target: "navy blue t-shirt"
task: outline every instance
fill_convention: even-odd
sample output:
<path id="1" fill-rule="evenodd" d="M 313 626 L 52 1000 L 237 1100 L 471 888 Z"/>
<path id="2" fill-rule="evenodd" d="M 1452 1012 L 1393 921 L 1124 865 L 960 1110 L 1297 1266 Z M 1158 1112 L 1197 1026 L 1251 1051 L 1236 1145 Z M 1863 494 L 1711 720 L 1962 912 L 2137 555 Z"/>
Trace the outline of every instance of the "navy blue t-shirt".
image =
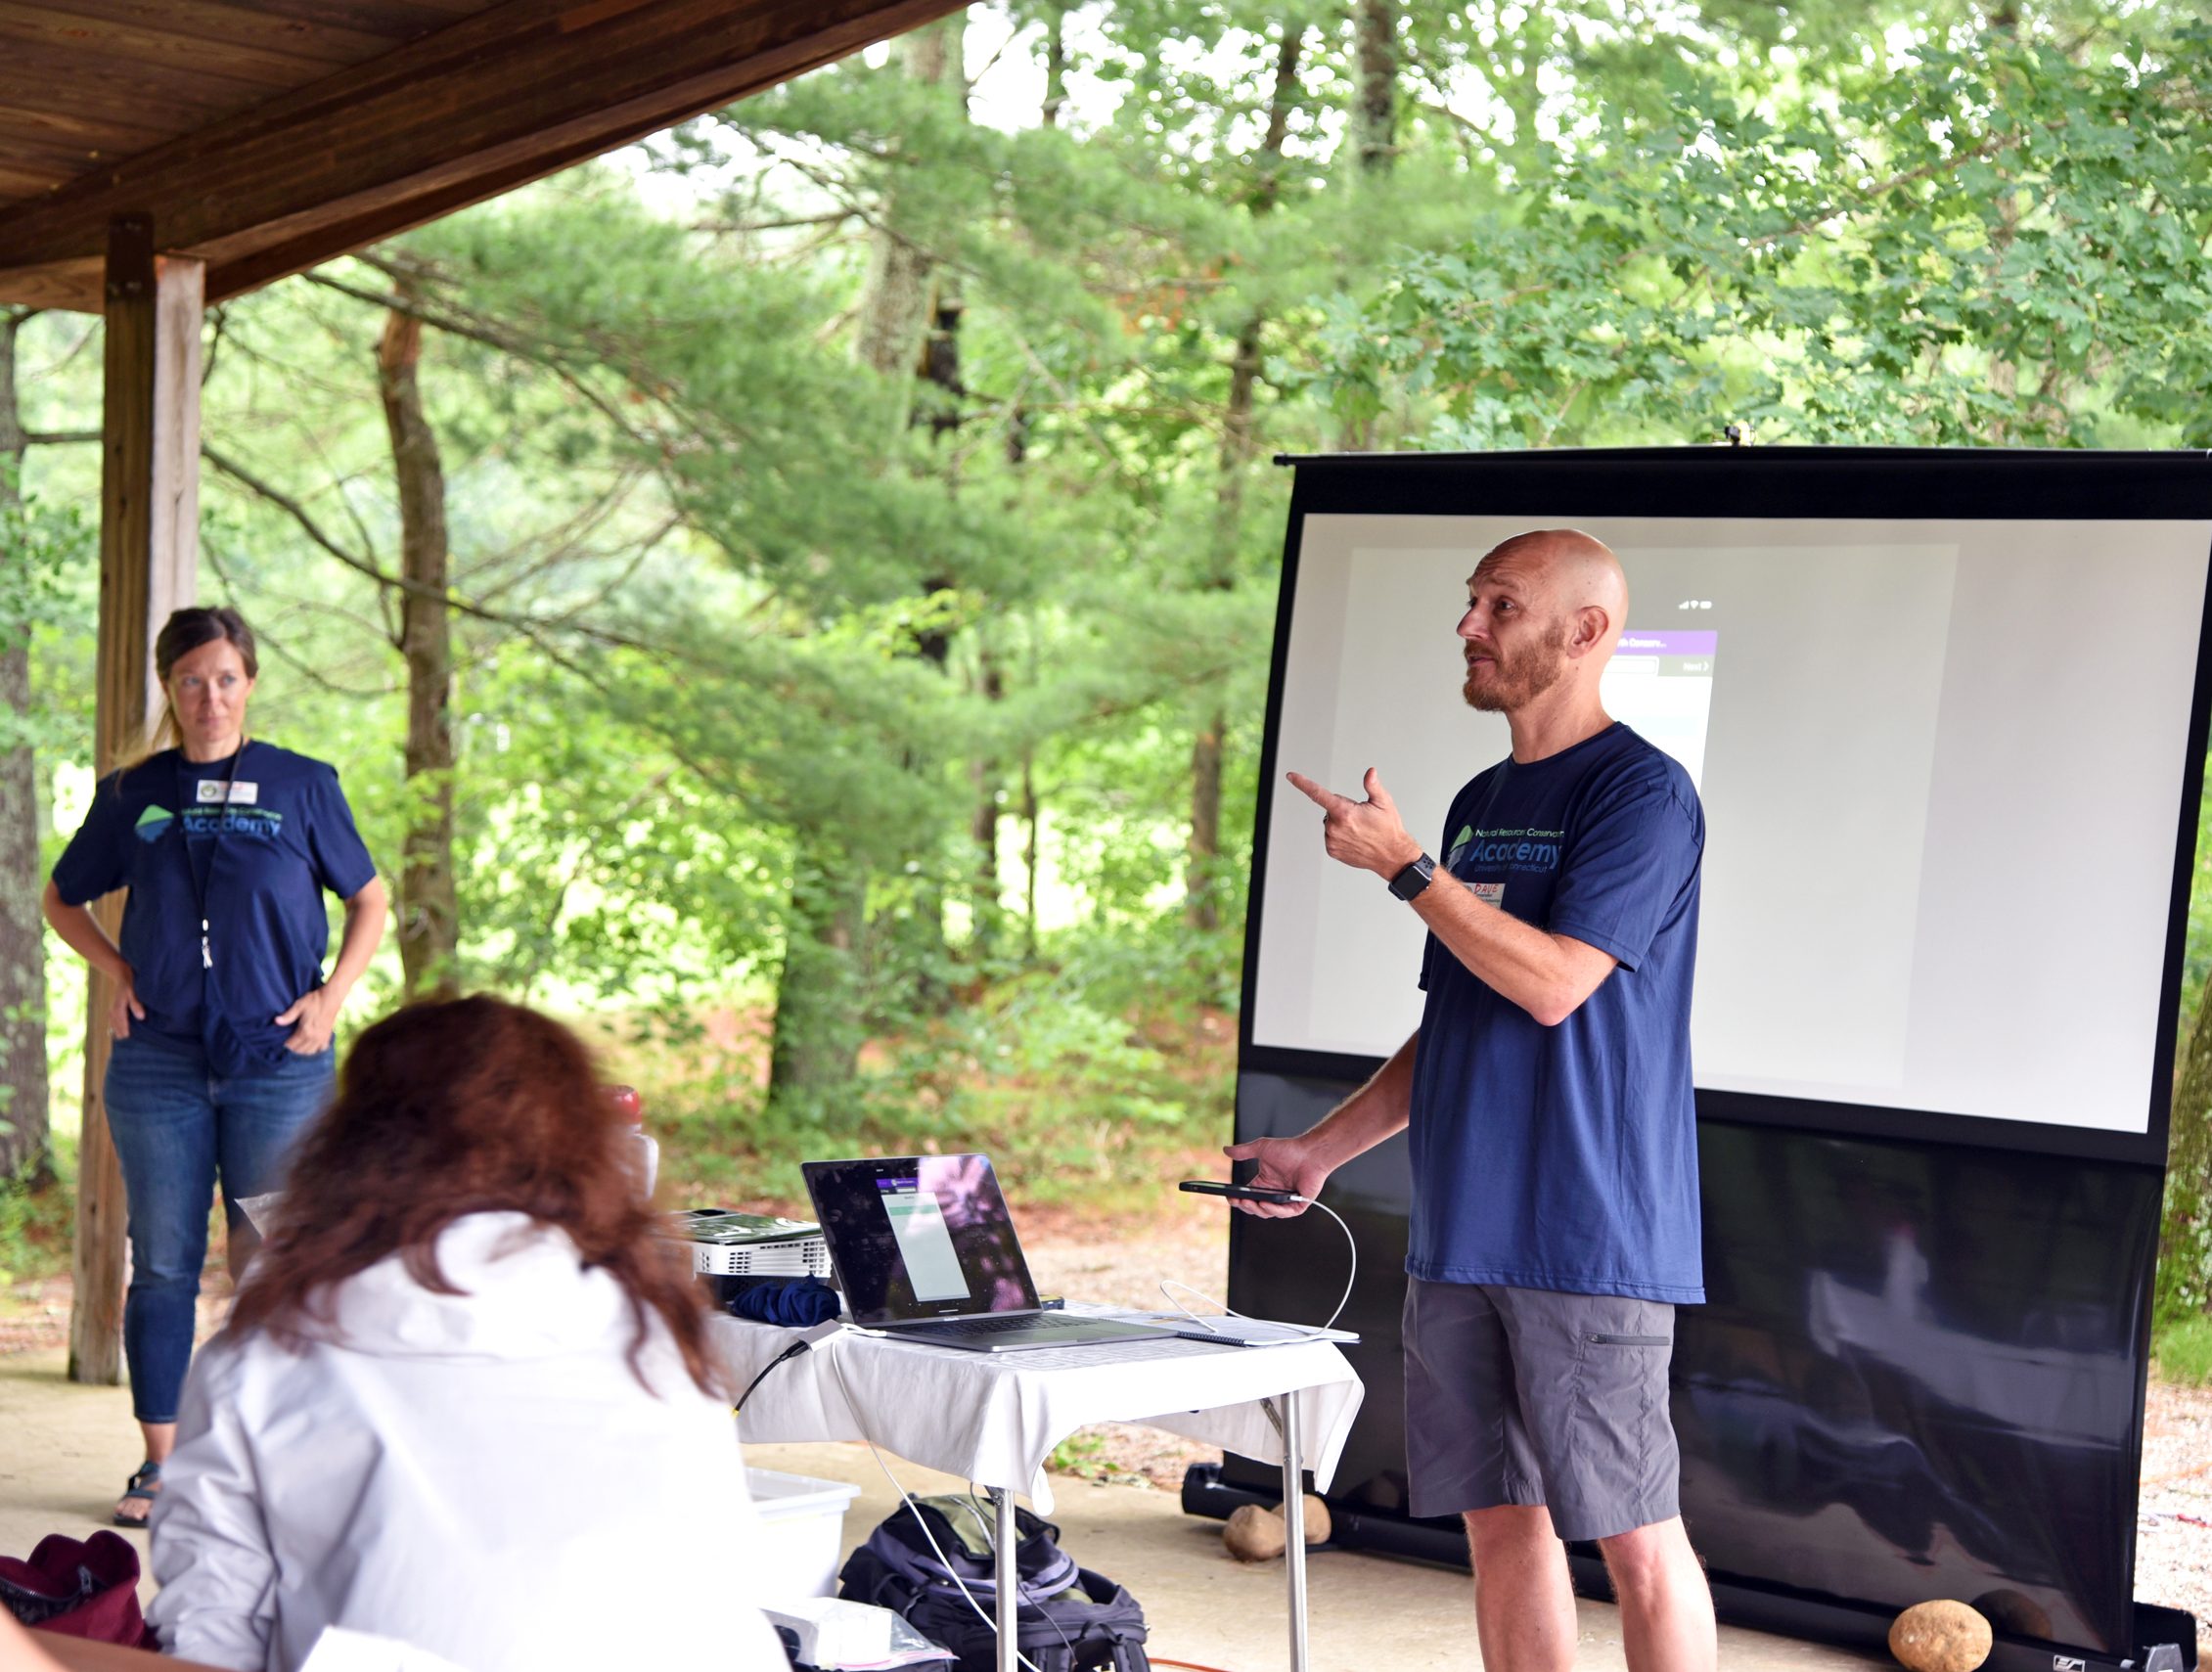
<path id="1" fill-rule="evenodd" d="M 1695 1303 L 1704 1299 L 1690 1026 L 1704 821 L 1686 770 L 1618 722 L 1590 739 L 1537 762 L 1505 761 L 1478 776 L 1457 795 L 1447 819 L 1441 863 L 1484 899 L 1532 925 L 1610 953 L 1619 964 L 1573 1014 L 1550 1029 L 1484 984 L 1431 934 L 1421 979 L 1427 996 L 1416 1052 L 1410 1136 L 1415 1186 L 1408 1271 L 1421 1279 Z"/>
<path id="2" fill-rule="evenodd" d="M 63 902 L 79 906 L 120 887 L 130 887 L 118 942 L 146 1015 L 131 1031 L 205 1047 L 215 1071 L 237 1075 L 282 1064 L 291 1028 L 272 1019 L 321 984 L 329 935 L 323 889 L 350 899 L 377 875 L 331 765 L 263 743 L 248 742 L 239 756 L 193 764 L 172 748 L 100 782 L 88 814 L 55 868 L 52 880 Z M 203 879 L 211 969 L 203 967 L 195 865 Z"/>

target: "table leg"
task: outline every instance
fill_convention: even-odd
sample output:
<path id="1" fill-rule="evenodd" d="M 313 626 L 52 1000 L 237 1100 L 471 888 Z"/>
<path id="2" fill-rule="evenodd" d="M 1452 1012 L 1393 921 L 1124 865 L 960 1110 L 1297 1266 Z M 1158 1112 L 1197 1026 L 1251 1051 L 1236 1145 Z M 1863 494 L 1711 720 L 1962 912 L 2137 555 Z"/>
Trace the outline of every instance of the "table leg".
<path id="1" fill-rule="evenodd" d="M 1010 1489 L 995 1487 L 989 1489 L 995 1516 L 994 1541 L 996 1595 L 996 1672 L 1016 1672 L 1019 1664 L 1017 1643 L 1018 1604 L 1016 1555 L 1018 1537 L 1014 1495 Z"/>
<path id="2" fill-rule="evenodd" d="M 1280 1396 L 1281 1433 L 1284 1447 L 1283 1493 L 1291 1672 L 1308 1672 L 1306 1571 L 1302 1478 L 1302 1443 L 1297 1393 L 1291 1392 Z"/>

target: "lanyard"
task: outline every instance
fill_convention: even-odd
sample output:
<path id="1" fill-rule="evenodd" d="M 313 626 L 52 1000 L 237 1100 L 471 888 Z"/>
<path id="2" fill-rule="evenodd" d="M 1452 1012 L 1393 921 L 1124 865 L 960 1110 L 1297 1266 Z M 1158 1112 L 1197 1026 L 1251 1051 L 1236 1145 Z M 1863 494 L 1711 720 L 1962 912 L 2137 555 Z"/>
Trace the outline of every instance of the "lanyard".
<path id="1" fill-rule="evenodd" d="M 196 862 L 190 840 L 186 839 L 186 858 L 195 887 L 195 900 L 200 920 L 200 947 L 203 970 L 212 970 L 207 902 L 207 889 L 213 866 L 214 836 L 208 844 L 209 852 L 205 871 Z M 232 791 L 248 741 L 242 735 L 239 746 L 233 756 L 223 781 L 223 793 L 219 804 L 225 817 L 230 812 Z M 185 801 L 185 763 L 180 755 L 179 772 L 180 832 L 186 823 L 180 812 Z M 199 792 L 196 785 L 195 800 Z"/>

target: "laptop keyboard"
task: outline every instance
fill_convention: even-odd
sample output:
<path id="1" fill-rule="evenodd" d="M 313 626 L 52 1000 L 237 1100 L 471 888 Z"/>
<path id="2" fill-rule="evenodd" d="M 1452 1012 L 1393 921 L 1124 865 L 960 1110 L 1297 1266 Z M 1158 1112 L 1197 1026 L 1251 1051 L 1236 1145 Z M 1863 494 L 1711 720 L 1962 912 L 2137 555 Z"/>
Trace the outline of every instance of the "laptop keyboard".
<path id="1" fill-rule="evenodd" d="M 967 1336 L 977 1336 L 1047 1328 L 1061 1321 L 1055 1318 L 1026 1314 L 991 1314 L 963 1319 L 931 1321 L 920 1327 L 931 1333 Z"/>

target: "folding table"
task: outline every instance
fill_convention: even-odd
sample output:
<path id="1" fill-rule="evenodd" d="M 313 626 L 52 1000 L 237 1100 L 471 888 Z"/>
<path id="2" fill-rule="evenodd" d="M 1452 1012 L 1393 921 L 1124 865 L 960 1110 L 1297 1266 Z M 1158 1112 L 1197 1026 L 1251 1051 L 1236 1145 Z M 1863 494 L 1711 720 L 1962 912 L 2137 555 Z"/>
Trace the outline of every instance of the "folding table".
<path id="1" fill-rule="evenodd" d="M 1291 1672 L 1308 1672 L 1301 1469 L 1326 1490 L 1364 1394 L 1364 1386 L 1337 1347 L 1322 1340 L 1247 1348 L 1176 1338 L 992 1353 L 915 1345 L 830 1325 L 796 1332 L 723 1317 L 712 1324 L 715 1350 L 741 1389 L 801 1335 L 812 1340 L 811 1350 L 768 1372 L 740 1413 L 740 1437 L 755 1444 L 858 1439 L 988 1490 L 994 1512 L 999 1672 L 1016 1672 L 1015 1496 L 1024 1492 L 1041 1514 L 1054 1506 L 1044 1463 L 1060 1440 L 1085 1424 L 1116 1420 L 1157 1426 L 1254 1458 L 1282 1461 Z"/>

